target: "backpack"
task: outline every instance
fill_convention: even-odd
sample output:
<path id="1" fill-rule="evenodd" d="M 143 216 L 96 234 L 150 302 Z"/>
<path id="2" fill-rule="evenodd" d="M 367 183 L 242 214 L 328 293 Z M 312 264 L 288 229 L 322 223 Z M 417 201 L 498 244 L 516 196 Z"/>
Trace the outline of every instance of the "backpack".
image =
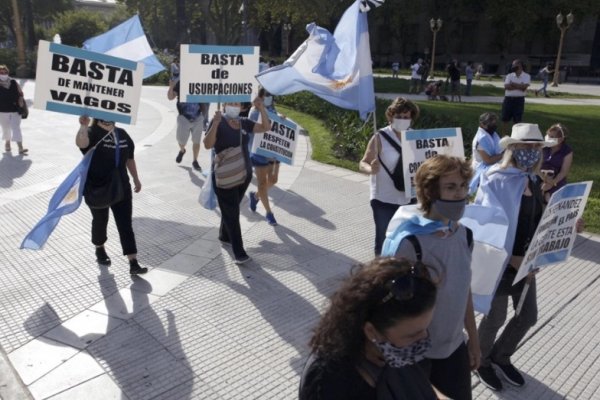
<path id="1" fill-rule="evenodd" d="M 378 159 L 381 164 L 392 180 L 395 188 L 399 191 L 405 191 L 404 178 L 403 166 L 402 157 L 402 150 L 400 146 L 384 131 L 380 129 L 379 134 L 387 140 L 396 150 L 399 154 L 399 158 L 396 165 L 392 171 L 385 165 L 378 154 Z"/>
<path id="2" fill-rule="evenodd" d="M 427 67 L 423 64 L 421 64 L 417 70 L 417 74 L 419 75 L 423 75 L 427 73 Z"/>
<path id="3" fill-rule="evenodd" d="M 409 242 L 413 245 L 417 261 L 421 262 L 422 260 L 422 249 L 416 235 L 412 234 L 405 237 Z M 469 248 L 472 248 L 473 242 L 473 233 L 471 229 L 467 227 L 465 227 L 466 231 L 466 235 Z"/>

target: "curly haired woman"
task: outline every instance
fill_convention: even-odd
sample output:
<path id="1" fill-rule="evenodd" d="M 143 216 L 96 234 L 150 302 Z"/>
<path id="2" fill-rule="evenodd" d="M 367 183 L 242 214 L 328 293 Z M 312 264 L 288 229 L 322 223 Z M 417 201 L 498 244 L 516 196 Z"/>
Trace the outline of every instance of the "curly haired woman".
<path id="1" fill-rule="evenodd" d="M 329 308 L 323 316 L 310 342 L 312 353 L 305 368 L 300 386 L 300 400 L 315 399 L 406 399 L 416 400 L 437 398 L 435 392 L 420 368 L 416 365 L 430 346 L 427 329 L 432 318 L 437 289 L 424 265 L 391 258 L 378 258 L 365 265 L 361 265 L 333 296 Z"/>

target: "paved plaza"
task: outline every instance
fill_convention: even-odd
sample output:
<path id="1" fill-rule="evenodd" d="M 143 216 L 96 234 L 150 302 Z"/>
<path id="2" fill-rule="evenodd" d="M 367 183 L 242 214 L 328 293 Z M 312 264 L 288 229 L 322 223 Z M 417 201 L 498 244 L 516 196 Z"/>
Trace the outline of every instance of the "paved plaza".
<path id="1" fill-rule="evenodd" d="M 175 140 L 175 103 L 167 101 L 165 87 L 144 87 L 137 126 L 123 126 L 134 139 L 142 191 L 134 196 L 134 225 L 141 264 L 150 268 L 149 274 L 131 278 L 114 223 L 110 222 L 106 248 L 113 261 L 111 267 L 98 267 L 90 239 L 90 213 L 85 205 L 62 220 L 42 251 L 18 250 L 22 238 L 43 215 L 54 189 L 82 157 L 74 142 L 78 118 L 34 109 L 22 125 L 28 157 L 3 152 L 0 161 L 0 344 L 0 399 L 29 399 L 146 399 L 271 399 L 284 400 L 297 398 L 299 377 L 308 351 L 307 343 L 329 297 L 357 261 L 367 261 L 372 257 L 373 229 L 367 176 L 312 161 L 308 136 L 300 136 L 295 166 L 282 165 L 279 183 L 272 192 L 273 210 L 280 226 L 268 226 L 261 204 L 254 215 L 243 201 L 241 221 L 245 246 L 253 261 L 242 266 L 234 265 L 230 248 L 222 247 L 217 238 L 219 211 L 207 211 L 198 204 L 198 193 L 206 177 L 191 168 L 191 145 L 181 164 L 173 162 L 178 150 Z M 543 271 L 538 276 L 539 319 L 512 361 L 525 373 L 526 387 L 493 393 L 473 378 L 474 399 L 600 399 L 600 237 L 586 233 L 578 236 L 571 260 Z M 208 169 L 208 152 L 203 148 L 200 157 L 201 167 Z M 33 81 L 23 85 L 27 99 L 33 98 Z"/>

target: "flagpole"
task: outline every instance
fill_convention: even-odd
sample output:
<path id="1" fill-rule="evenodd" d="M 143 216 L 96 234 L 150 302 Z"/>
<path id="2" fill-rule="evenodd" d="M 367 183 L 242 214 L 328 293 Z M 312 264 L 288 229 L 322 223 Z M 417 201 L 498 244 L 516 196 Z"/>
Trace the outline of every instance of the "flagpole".
<path id="1" fill-rule="evenodd" d="M 521 311 L 528 291 L 532 280 L 532 276 L 527 276 L 526 281 L 521 294 L 519 300 L 517 307 L 515 311 L 515 316 L 519 316 Z"/>

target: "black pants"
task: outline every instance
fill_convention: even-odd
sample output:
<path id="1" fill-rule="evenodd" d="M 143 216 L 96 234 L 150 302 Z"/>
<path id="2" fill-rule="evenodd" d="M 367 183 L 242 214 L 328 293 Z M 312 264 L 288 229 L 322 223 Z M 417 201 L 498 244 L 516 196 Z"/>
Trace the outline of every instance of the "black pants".
<path id="1" fill-rule="evenodd" d="M 379 256 L 381 253 L 383 244 L 386 237 L 386 231 L 389 223 L 393 216 L 400 206 L 401 205 L 382 202 L 376 199 L 371 199 L 370 204 L 372 209 L 375 226 L 375 245 L 374 250 L 375 256 Z"/>
<path id="2" fill-rule="evenodd" d="M 219 239 L 228 242 L 232 243 L 233 252 L 236 259 L 245 257 L 247 254 L 243 246 L 240 223 L 240 204 L 250 183 L 252 174 L 248 174 L 249 178 L 241 185 L 237 187 L 229 189 L 224 189 L 217 187 L 213 173 L 213 185 L 221 213 L 221 220 L 219 232 Z"/>
<path id="3" fill-rule="evenodd" d="M 426 359 L 420 362 L 419 364 L 429 378 L 432 385 L 453 400 L 472 400 L 471 378 L 470 365 L 468 351 L 466 344 L 462 343 L 448 358 L 442 359 Z"/>
<path id="4" fill-rule="evenodd" d="M 132 226 L 132 199 L 130 194 L 126 198 L 120 202 L 115 204 L 110 207 L 112 211 L 118 231 L 123 252 L 123 255 L 137 254 L 137 250 L 134 232 Z M 92 243 L 97 246 L 101 246 L 107 241 L 107 228 L 109 217 L 109 208 L 91 209 L 92 219 Z"/>

